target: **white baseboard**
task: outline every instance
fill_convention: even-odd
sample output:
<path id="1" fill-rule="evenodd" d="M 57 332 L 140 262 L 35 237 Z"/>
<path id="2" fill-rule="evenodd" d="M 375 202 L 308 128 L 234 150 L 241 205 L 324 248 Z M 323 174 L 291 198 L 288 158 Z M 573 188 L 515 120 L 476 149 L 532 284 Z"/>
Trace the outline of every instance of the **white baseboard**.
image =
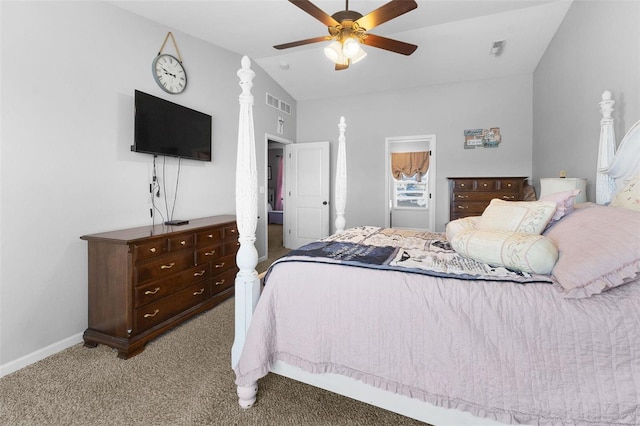
<path id="1" fill-rule="evenodd" d="M 83 333 L 79 333 L 69 337 L 26 355 L 8 363 L 0 365 L 0 377 L 3 377 L 7 375 L 23 368 L 79 343 L 83 343 Z"/>

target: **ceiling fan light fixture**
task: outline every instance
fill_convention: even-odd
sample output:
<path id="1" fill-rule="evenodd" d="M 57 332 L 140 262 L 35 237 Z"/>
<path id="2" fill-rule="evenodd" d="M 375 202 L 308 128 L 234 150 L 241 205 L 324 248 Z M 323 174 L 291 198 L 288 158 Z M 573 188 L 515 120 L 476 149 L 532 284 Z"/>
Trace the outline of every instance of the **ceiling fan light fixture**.
<path id="1" fill-rule="evenodd" d="M 335 63 L 341 63 L 341 56 L 343 56 L 342 50 L 342 46 L 339 41 L 335 40 L 324 48 L 324 52 L 325 56 Z"/>
<path id="2" fill-rule="evenodd" d="M 365 49 L 360 48 L 358 53 L 352 58 L 351 59 L 351 64 L 354 64 L 360 61 L 366 57 L 367 55 L 367 53 L 363 50 Z"/>
<path id="3" fill-rule="evenodd" d="M 360 46 L 360 42 L 356 38 L 350 37 L 343 42 L 342 50 L 344 54 L 347 58 L 352 59 L 358 55 L 362 50 Z"/>

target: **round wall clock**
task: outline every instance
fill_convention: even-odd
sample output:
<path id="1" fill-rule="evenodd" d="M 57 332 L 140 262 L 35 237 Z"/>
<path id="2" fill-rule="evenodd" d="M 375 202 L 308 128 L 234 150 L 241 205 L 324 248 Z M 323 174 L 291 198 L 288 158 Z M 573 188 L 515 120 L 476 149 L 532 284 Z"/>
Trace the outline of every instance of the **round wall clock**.
<path id="1" fill-rule="evenodd" d="M 173 56 L 168 54 L 160 54 L 153 60 L 152 69 L 154 79 L 161 88 L 166 92 L 172 94 L 177 94 L 181 93 L 185 90 L 187 83 L 187 79 L 186 72 L 181 62 Z"/>

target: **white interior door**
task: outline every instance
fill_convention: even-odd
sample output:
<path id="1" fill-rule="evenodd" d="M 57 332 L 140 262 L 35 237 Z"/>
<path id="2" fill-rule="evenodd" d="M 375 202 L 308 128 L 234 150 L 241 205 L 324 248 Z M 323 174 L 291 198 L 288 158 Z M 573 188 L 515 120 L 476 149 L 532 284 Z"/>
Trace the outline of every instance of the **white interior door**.
<path id="1" fill-rule="evenodd" d="M 285 180 L 286 190 L 284 207 L 285 231 L 285 247 L 294 249 L 329 235 L 330 182 L 329 165 L 329 142 L 315 142 L 311 143 L 298 143 L 285 146 L 287 176 Z"/>
<path id="2" fill-rule="evenodd" d="M 436 139 L 435 135 L 427 135 L 423 136 L 395 137 L 386 138 L 386 200 L 386 227 L 422 230 L 435 230 L 435 158 L 435 145 Z M 430 152 L 429 168 L 426 174 L 418 181 L 415 176 L 404 176 L 398 180 L 393 177 L 391 171 L 391 154 L 396 153 L 405 153 L 408 152 Z"/>

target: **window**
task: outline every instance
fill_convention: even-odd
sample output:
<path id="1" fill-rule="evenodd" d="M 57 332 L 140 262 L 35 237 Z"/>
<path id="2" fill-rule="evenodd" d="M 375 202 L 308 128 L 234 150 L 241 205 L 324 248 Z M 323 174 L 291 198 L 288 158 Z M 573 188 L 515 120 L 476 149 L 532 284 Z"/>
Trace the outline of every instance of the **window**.
<path id="1" fill-rule="evenodd" d="M 394 193 L 393 202 L 395 208 L 411 208 L 426 209 L 428 205 L 429 194 L 428 189 L 428 171 L 426 175 L 422 176 L 421 181 L 417 180 L 418 175 L 417 173 L 410 177 L 407 177 L 403 175 L 398 179 L 394 179 Z"/>

